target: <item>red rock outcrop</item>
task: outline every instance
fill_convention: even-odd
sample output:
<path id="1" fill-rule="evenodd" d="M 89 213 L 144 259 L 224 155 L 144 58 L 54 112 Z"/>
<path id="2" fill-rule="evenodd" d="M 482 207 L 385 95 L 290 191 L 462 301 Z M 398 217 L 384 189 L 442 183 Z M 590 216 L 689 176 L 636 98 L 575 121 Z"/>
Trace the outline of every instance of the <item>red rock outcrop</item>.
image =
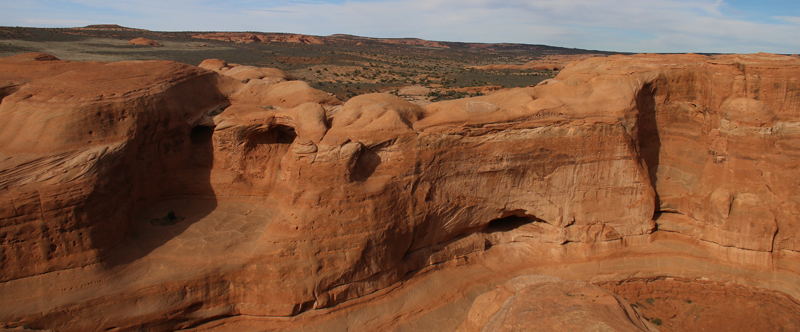
<path id="1" fill-rule="evenodd" d="M 153 46 L 161 46 L 159 43 L 154 40 L 142 37 L 138 37 L 129 41 L 129 44 L 132 45 Z"/>
<path id="2" fill-rule="evenodd" d="M 458 331 L 528 331 L 532 330 L 545 331 L 658 331 L 644 316 L 623 299 L 599 287 L 580 281 L 566 281 L 560 278 L 545 276 L 522 276 L 510 280 L 493 291 L 483 294 L 476 299 L 464 324 Z"/>
<path id="3" fill-rule="evenodd" d="M 571 64 L 556 77 L 537 86 L 420 107 L 388 94 L 363 94 L 343 103 L 301 81 L 267 82 L 241 80 L 215 72 L 231 66 L 219 60 L 203 62 L 205 69 L 163 61 L 119 63 L 72 63 L 37 54 L 0 59 L 0 250 L 0 323 L 64 331 L 205 328 L 296 328 L 314 325 L 323 330 L 342 330 L 344 325 L 363 324 L 365 330 L 391 329 L 424 317 L 421 312 L 448 312 L 451 330 L 465 322 L 470 304 L 456 301 L 486 284 L 500 284 L 518 275 L 543 274 L 595 282 L 654 276 L 731 280 L 800 296 L 798 157 L 800 153 L 798 58 L 774 55 L 646 55 L 594 58 Z"/>
<path id="4" fill-rule="evenodd" d="M 280 69 L 263 67 L 246 66 L 235 64 L 229 64 L 223 60 L 215 59 L 206 59 L 198 67 L 215 71 L 221 74 L 227 75 L 241 81 L 260 80 L 264 83 L 271 84 L 285 81 L 290 79 L 289 75 Z"/>
<path id="5" fill-rule="evenodd" d="M 296 34 L 264 33 L 260 34 L 231 32 L 221 33 L 205 33 L 192 35 L 192 38 L 201 39 L 240 43 L 280 42 L 285 43 L 316 44 L 324 44 L 323 38 L 307 35 Z"/>
<path id="6" fill-rule="evenodd" d="M 602 287 L 624 297 L 644 315 L 652 321 L 659 322 L 658 329 L 663 332 L 674 331 L 791 331 L 800 329 L 800 307 L 793 298 L 777 292 L 740 285 L 730 282 L 723 283 L 698 280 L 688 280 L 677 278 L 659 278 L 652 280 L 631 280 L 603 283 Z"/>
<path id="7" fill-rule="evenodd" d="M 122 26 L 115 24 L 95 24 L 93 25 L 88 25 L 84 27 L 71 28 L 77 30 L 95 30 L 116 31 L 148 31 L 143 29 L 130 28 Z"/>

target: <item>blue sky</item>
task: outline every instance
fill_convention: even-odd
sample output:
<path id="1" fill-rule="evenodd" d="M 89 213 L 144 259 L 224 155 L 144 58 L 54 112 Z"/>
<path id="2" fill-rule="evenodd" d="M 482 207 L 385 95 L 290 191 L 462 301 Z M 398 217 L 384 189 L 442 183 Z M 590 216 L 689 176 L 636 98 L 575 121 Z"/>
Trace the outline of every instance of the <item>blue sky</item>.
<path id="1" fill-rule="evenodd" d="M 413 37 L 442 41 L 526 43 L 592 49 L 637 52 L 710 52 L 743 53 L 769 52 L 800 53 L 800 0 L 559 0 L 351 0 L 260 1 L 252 0 L 214 1 L 202 0 L 0 0 L 0 26 L 68 27 L 107 23 L 159 31 L 244 31 L 287 32 L 320 35 L 341 33 L 373 37 Z"/>

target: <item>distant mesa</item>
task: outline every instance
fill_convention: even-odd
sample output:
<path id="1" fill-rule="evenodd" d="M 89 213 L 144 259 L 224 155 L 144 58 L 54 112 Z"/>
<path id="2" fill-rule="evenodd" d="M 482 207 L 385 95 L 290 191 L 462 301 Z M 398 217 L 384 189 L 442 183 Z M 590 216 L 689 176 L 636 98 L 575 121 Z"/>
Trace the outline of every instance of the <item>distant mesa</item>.
<path id="1" fill-rule="evenodd" d="M 107 32 L 147 32 L 153 35 L 166 37 L 189 36 L 193 39 L 207 40 L 243 44 L 258 44 L 279 43 L 317 45 L 355 46 L 376 45 L 383 44 L 414 48 L 435 48 L 460 50 L 469 49 L 493 51 L 533 51 L 540 54 L 597 55 L 610 55 L 620 53 L 559 47 L 535 44 L 495 43 L 471 43 L 427 40 L 418 38 L 379 38 L 359 36 L 347 34 L 333 34 L 326 36 L 322 36 L 288 33 L 264 32 L 252 31 L 240 32 L 200 31 L 177 31 L 169 33 L 122 26 L 117 24 L 93 24 L 88 26 L 64 29 L 63 33 L 82 35 L 89 35 L 97 33 L 103 35 Z M 584 58 L 576 58 L 565 61 L 558 60 L 556 63 L 512 64 L 522 69 L 543 70 L 561 70 L 564 64 Z M 190 44 L 187 47 L 202 47 L 202 45 Z M 501 70 L 513 68 L 493 68 Z"/>
<path id="2" fill-rule="evenodd" d="M 264 43 L 277 42 L 288 43 L 311 44 L 325 44 L 321 38 L 315 36 L 296 34 L 274 33 L 261 33 L 257 34 L 253 33 L 242 33 L 238 32 L 230 33 L 218 32 L 216 33 L 204 33 L 192 35 L 192 38 L 198 39 L 213 40 L 238 43 Z"/>
<path id="3" fill-rule="evenodd" d="M 116 24 L 97 24 L 95 25 L 88 25 L 83 28 L 92 29 L 123 29 L 127 28 Z"/>
<path id="4" fill-rule="evenodd" d="M 375 41 L 388 44 L 422 47 L 451 48 L 443 42 L 431 41 L 415 38 L 371 38 L 337 34 L 326 37 L 297 34 L 279 33 L 260 33 L 238 32 L 212 32 L 192 35 L 192 38 L 210 40 L 238 43 L 269 43 L 273 42 L 288 43 L 311 44 L 325 44 L 331 42 L 339 42 L 354 43 L 357 45 L 364 45 L 362 41 Z"/>
<path id="5" fill-rule="evenodd" d="M 115 24 L 97 24 L 93 25 L 88 25 L 84 27 L 75 28 L 75 29 L 92 30 L 99 30 L 122 31 L 146 31 L 148 30 L 125 27 Z"/>
<path id="6" fill-rule="evenodd" d="M 141 37 L 130 40 L 128 44 L 133 45 L 154 46 L 161 46 L 161 44 L 160 44 L 154 40 L 146 38 Z"/>

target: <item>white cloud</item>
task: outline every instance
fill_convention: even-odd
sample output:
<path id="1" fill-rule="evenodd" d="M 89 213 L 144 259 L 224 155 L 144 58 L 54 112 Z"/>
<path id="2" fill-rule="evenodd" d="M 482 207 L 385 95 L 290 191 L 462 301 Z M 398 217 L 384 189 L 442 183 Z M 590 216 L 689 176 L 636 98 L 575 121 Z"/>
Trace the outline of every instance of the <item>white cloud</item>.
<path id="1" fill-rule="evenodd" d="M 239 0 L 224 2 L 201 0 L 142 0 L 136 1 L 70 0 L 94 11 L 90 15 L 80 11 L 47 16 L 46 11 L 30 11 L 39 17 L 27 19 L 87 21 L 118 24 L 155 30 L 196 30 L 292 32 L 321 35 L 341 33 L 375 37 L 415 37 L 435 40 L 487 42 L 512 42 L 607 50 L 639 52 L 770 52 L 795 53 L 800 47 L 800 29 L 793 25 L 800 21 L 798 17 L 776 17 L 772 23 L 746 21 L 740 17 L 727 16 L 719 9 L 731 7 L 722 0 L 426 0 L 354 0 L 333 2 L 321 1 L 273 1 Z M 40 5 L 53 0 L 36 0 Z"/>
<path id="2" fill-rule="evenodd" d="M 351 1 L 338 5 L 292 5 L 278 8 L 297 13 L 293 15 L 260 14 L 274 26 L 291 27 L 286 30 L 322 34 L 341 32 L 361 35 L 399 37 L 411 36 L 439 40 L 537 43 L 571 47 L 639 52 L 790 52 L 800 47 L 800 30 L 781 24 L 755 23 L 724 16 L 719 9 L 726 4 L 720 0 L 685 1 L 681 0 L 564 0 L 560 1 L 500 0 L 409 0 L 405 1 L 364 2 Z M 310 24 L 303 20 L 304 16 L 318 17 L 317 21 Z"/>
<path id="3" fill-rule="evenodd" d="M 772 18 L 774 19 L 786 22 L 797 25 L 800 25 L 800 17 L 788 16 L 776 16 Z"/>

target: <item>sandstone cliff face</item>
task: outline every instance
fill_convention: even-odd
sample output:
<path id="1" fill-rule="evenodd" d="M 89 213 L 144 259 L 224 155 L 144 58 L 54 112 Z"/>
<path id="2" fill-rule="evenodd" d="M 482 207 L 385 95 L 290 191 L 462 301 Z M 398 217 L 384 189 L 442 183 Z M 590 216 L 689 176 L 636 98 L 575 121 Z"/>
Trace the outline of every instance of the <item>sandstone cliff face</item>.
<path id="1" fill-rule="evenodd" d="M 420 107 L 388 94 L 361 95 L 344 103 L 270 69 L 233 67 L 221 60 L 204 62 L 204 69 L 168 62 L 70 63 L 39 53 L 0 59 L 0 260 L 0 322 L 69 331 L 150 328 L 169 331 L 228 316 L 279 317 L 311 317 L 332 307 L 394 287 L 423 270 L 465 264 L 493 264 L 501 252 L 509 262 L 502 275 L 532 267 L 518 264 L 575 264 L 632 255 L 617 271 L 701 277 L 697 269 L 669 270 L 646 259 L 632 263 L 635 256 L 671 253 L 756 273 L 720 268 L 720 275 L 740 273 L 743 281 L 763 284 L 797 296 L 798 260 L 798 154 L 800 150 L 798 58 L 772 55 L 684 56 L 641 55 L 593 58 L 567 66 L 556 78 L 536 86 Z M 572 277 L 591 279 L 586 270 Z"/>
<path id="2" fill-rule="evenodd" d="M 127 233 L 129 216 L 135 208 L 163 195 L 188 194 L 211 194 L 208 184 L 191 185 L 173 177 L 174 173 L 192 172 L 196 164 L 211 163 L 210 151 L 196 151 L 188 144 L 188 123 L 202 120 L 196 111 L 218 106 L 225 98 L 220 77 L 193 67 L 166 62 L 134 63 L 99 63 L 70 65 L 54 58 L 22 56 L 5 60 L 5 70 L 24 70 L 28 67 L 44 67 L 48 76 L 17 84 L 14 93 L 2 99 L 0 111 L 4 120 L 0 125 L 0 144 L 3 156 L 1 201 L 4 234 L 3 265 L 6 270 L 2 277 L 4 281 L 56 270 L 96 263 L 112 248 L 118 246 Z M 191 183 L 200 178 L 187 177 Z"/>

